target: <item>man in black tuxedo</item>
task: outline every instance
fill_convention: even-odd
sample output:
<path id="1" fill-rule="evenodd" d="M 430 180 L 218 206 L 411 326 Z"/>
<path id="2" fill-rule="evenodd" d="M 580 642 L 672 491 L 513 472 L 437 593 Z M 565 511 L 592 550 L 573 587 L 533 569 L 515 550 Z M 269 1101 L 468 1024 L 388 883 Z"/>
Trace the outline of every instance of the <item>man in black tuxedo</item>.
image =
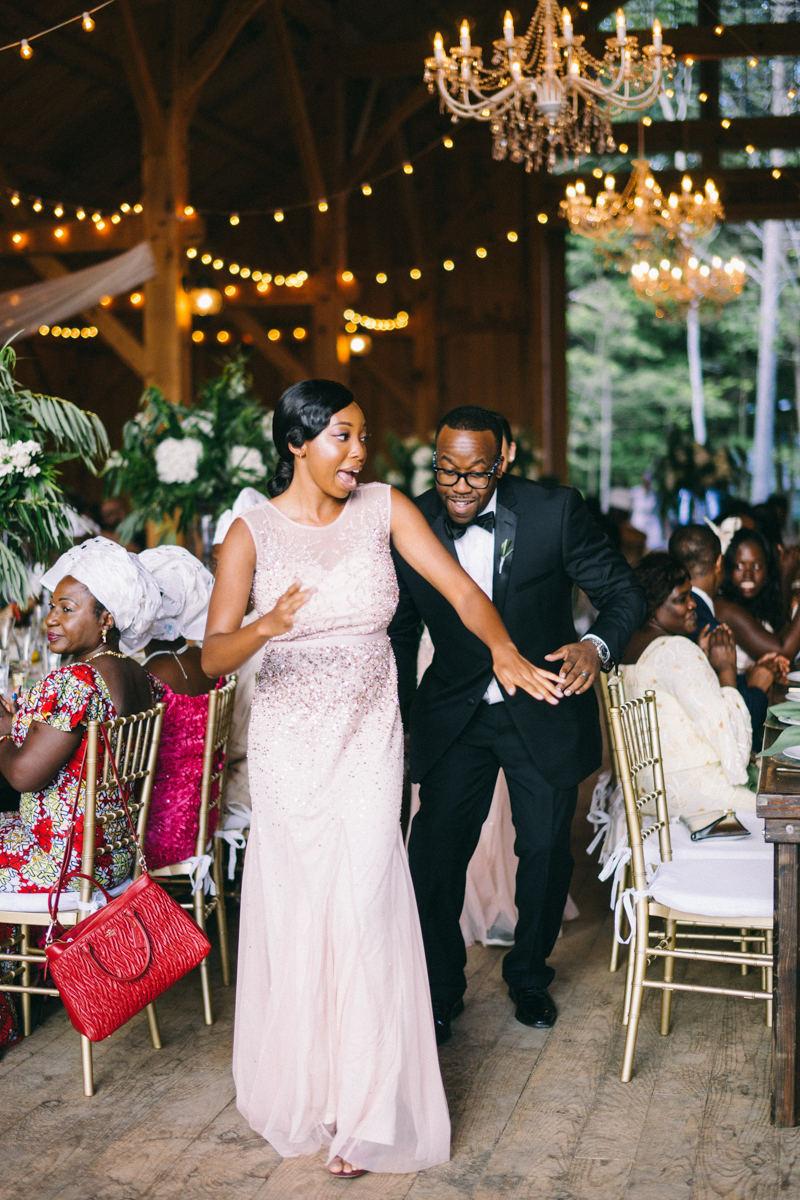
<path id="1" fill-rule="evenodd" d="M 409 854 L 425 945 L 438 1042 L 450 1037 L 450 1020 L 463 1009 L 466 953 L 459 923 L 464 900 L 466 872 L 489 810 L 499 768 L 503 768 L 508 784 L 519 860 L 515 896 L 519 913 L 514 948 L 504 957 L 503 974 L 521 1022 L 540 1027 L 551 1027 L 558 1013 L 547 989 L 555 973 L 545 962 L 557 939 L 574 863 L 570 849 L 570 829 L 580 782 L 600 765 L 602 742 L 593 683 L 599 671 L 617 661 L 646 613 L 645 598 L 629 566 L 594 523 L 577 491 L 564 487 L 552 488 L 502 473 L 501 426 L 495 413 L 465 405 L 446 415 L 437 432 L 435 460 L 436 486 L 415 501 L 437 536 L 495 603 L 518 650 L 533 663 L 551 671 L 559 661 L 562 697 L 555 707 L 520 691 L 507 695 L 493 678 L 490 652 L 462 623 L 449 603 L 395 552 L 401 600 L 389 630 L 398 664 L 401 704 L 410 734 L 411 778 L 420 784 L 420 808 L 411 825 Z M 582 587 L 600 614 L 581 642 L 572 622 L 572 584 Z M 416 693 L 416 658 L 423 622 L 428 628 L 436 651 Z"/>

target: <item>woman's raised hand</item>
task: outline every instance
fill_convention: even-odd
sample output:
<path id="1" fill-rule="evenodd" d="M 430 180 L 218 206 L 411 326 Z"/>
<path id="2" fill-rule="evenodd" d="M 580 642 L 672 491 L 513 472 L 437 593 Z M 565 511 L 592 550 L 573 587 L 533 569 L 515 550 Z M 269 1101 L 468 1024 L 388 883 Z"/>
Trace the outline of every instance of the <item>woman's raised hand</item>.
<path id="1" fill-rule="evenodd" d="M 294 582 L 279 599 L 272 610 L 259 619 L 257 626 L 258 633 L 263 637 L 272 638 L 287 632 L 292 629 L 297 611 L 311 598 L 316 589 L 312 588 L 303 589 L 300 583 Z"/>
<path id="2" fill-rule="evenodd" d="M 550 671 L 540 669 L 532 664 L 519 653 L 512 642 L 501 650 L 494 653 L 493 660 L 494 676 L 509 695 L 514 695 L 518 686 L 535 699 L 544 701 L 555 706 L 563 696 L 561 680 L 559 676 Z"/>

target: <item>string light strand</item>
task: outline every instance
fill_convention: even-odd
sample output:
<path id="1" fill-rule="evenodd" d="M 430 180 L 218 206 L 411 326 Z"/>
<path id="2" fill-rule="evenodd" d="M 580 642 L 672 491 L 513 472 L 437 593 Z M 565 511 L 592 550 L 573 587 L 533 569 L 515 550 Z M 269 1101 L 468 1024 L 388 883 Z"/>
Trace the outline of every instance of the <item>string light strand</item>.
<path id="1" fill-rule="evenodd" d="M 30 43 L 46 35 L 79 21 L 81 21 L 85 30 L 90 33 L 94 28 L 94 22 L 90 17 L 116 0 L 104 0 L 104 2 L 88 10 L 83 10 L 75 16 L 37 33 L 0 47 L 0 52 L 13 49 L 20 48 L 22 57 L 29 59 L 32 55 Z"/>

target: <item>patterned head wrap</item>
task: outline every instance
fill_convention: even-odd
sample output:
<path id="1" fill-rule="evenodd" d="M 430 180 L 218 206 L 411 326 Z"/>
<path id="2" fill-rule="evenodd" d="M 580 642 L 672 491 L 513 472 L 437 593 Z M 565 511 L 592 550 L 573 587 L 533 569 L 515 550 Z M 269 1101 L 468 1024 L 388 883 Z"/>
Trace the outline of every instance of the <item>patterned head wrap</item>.
<path id="1" fill-rule="evenodd" d="M 149 633 L 149 638 L 170 641 L 183 637 L 192 640 L 203 639 L 210 598 L 214 582 L 213 576 L 196 557 L 181 547 L 173 545 L 162 545 L 143 551 L 138 558 L 156 580 L 161 593 L 161 606 Z"/>
<path id="2" fill-rule="evenodd" d="M 42 577 L 42 586 L 52 592 L 63 578 L 70 576 L 85 586 L 96 600 L 111 614 L 120 633 L 120 644 L 125 653 L 131 654 L 142 648 L 149 639 L 149 630 L 158 613 L 161 597 L 156 581 L 135 554 L 130 553 L 122 546 L 104 537 L 96 537 L 87 540 L 65 552 Z"/>

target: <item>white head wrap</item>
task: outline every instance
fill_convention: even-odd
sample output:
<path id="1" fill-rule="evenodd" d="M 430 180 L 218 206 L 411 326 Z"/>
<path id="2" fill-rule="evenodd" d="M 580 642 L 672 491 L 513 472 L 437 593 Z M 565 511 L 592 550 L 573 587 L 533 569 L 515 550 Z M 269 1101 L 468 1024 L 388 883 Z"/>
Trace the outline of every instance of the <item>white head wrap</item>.
<path id="1" fill-rule="evenodd" d="M 726 517 L 718 526 L 710 519 L 705 516 L 705 522 L 719 538 L 721 547 L 721 552 L 725 554 L 734 536 L 742 527 L 742 522 L 740 517 L 736 516 Z"/>
<path id="2" fill-rule="evenodd" d="M 198 559 L 182 547 L 171 545 L 161 545 L 141 552 L 139 559 L 156 580 L 161 593 L 161 606 L 149 633 L 149 638 L 170 641 L 183 637 L 197 641 L 203 637 L 210 598 L 214 583 L 213 577 Z"/>
<path id="3" fill-rule="evenodd" d="M 128 552 L 120 545 L 104 537 L 96 537 L 83 542 L 64 553 L 42 577 L 41 585 L 52 592 L 64 577 L 70 576 L 82 583 L 113 617 L 120 634 L 121 646 L 125 653 L 134 653 L 145 645 L 149 639 L 149 630 L 159 610 L 161 599 L 158 584 L 136 555 Z"/>
<path id="4" fill-rule="evenodd" d="M 268 501 L 269 497 L 251 487 L 245 487 L 238 495 L 231 509 L 226 510 L 218 519 L 214 535 L 213 545 L 217 545 L 222 543 L 234 520 L 244 512 L 258 505 Z"/>

